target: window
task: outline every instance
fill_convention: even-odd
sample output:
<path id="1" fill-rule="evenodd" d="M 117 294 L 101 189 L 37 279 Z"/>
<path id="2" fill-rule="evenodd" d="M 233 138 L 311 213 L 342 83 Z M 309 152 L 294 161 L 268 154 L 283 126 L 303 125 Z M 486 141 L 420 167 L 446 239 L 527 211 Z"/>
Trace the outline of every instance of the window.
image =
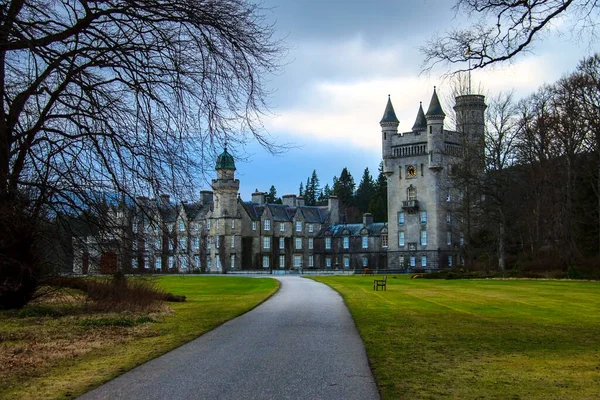
<path id="1" fill-rule="evenodd" d="M 280 255 L 279 258 L 279 267 L 280 269 L 284 269 L 285 267 L 285 257 L 284 255 Z"/>
<path id="2" fill-rule="evenodd" d="M 279 240 L 279 249 L 284 249 L 285 247 L 285 239 L 282 237 L 280 237 Z"/>
<path id="3" fill-rule="evenodd" d="M 216 261 L 216 268 L 218 271 L 221 267 L 221 264 L 220 259 L 217 255 L 215 262 Z"/>
<path id="4" fill-rule="evenodd" d="M 301 232 L 302 230 L 302 222 L 298 221 L 296 221 L 296 232 Z"/>
<path id="5" fill-rule="evenodd" d="M 207 259 L 207 269 L 210 271 L 212 267 L 212 261 L 211 259 Z"/>
<path id="6" fill-rule="evenodd" d="M 405 232 L 403 231 L 399 231 L 399 240 L 398 245 L 401 247 L 405 246 Z"/>
<path id="7" fill-rule="evenodd" d="M 346 256 L 343 260 L 344 264 L 344 268 L 349 268 L 350 266 L 350 258 Z"/>
<path id="8" fill-rule="evenodd" d="M 231 228 L 234 229 L 235 229 L 235 219 L 232 219 L 231 222 Z"/>
<path id="9" fill-rule="evenodd" d="M 464 236 L 462 232 L 460 235 L 460 244 L 461 246 L 464 245 Z"/>
<path id="10" fill-rule="evenodd" d="M 447 214 L 449 215 L 446 215 L 446 220 L 447 224 L 451 224 L 451 215 Z"/>
<path id="11" fill-rule="evenodd" d="M 327 268 L 331 268 L 331 264 L 332 262 L 331 257 L 326 257 L 325 261 L 327 262 L 325 263 Z"/>
<path id="12" fill-rule="evenodd" d="M 218 248 L 220 247 L 220 236 L 216 236 L 215 239 L 215 247 Z"/>
<path id="13" fill-rule="evenodd" d="M 313 224 L 309 224 L 308 227 L 308 229 L 309 233 L 313 233 L 313 228 L 314 230 Z"/>
<path id="14" fill-rule="evenodd" d="M 174 230 L 174 225 L 173 223 L 169 223 L 167 226 L 168 230 L 171 232 L 175 231 Z"/>
<path id="15" fill-rule="evenodd" d="M 344 249 L 348 249 L 349 247 L 349 237 L 347 236 L 346 235 L 343 239 L 343 247 Z"/>
<path id="16" fill-rule="evenodd" d="M 137 269 L 138 267 L 138 261 L 137 257 L 133 257 L 132 260 L 132 267 L 133 269 Z"/>
<path id="17" fill-rule="evenodd" d="M 411 185 L 407 190 L 407 199 L 410 200 L 416 200 L 417 198 L 417 192 L 416 188 Z"/>
<path id="18" fill-rule="evenodd" d="M 363 267 L 367 267 L 368 265 L 368 256 L 367 258 L 366 256 L 362 258 L 362 261 Z"/>
<path id="19" fill-rule="evenodd" d="M 368 247 L 368 236 L 363 236 L 362 239 L 362 247 L 363 249 L 367 249 Z"/>
<path id="20" fill-rule="evenodd" d="M 185 230 L 185 224 L 183 220 L 180 220 L 179 223 L 179 230 L 180 232 L 184 232 Z"/>
<path id="21" fill-rule="evenodd" d="M 411 267 L 415 267 L 416 265 L 416 261 L 415 256 L 410 256 L 410 265 Z"/>
<path id="22" fill-rule="evenodd" d="M 450 190 L 449 190 L 446 197 L 446 201 L 449 202 L 451 201 L 451 195 Z"/>
<path id="23" fill-rule="evenodd" d="M 218 230 L 220 226 L 220 220 L 217 219 L 215 225 L 216 225 L 216 229 Z"/>
<path id="24" fill-rule="evenodd" d="M 194 249 L 199 250 L 200 246 L 200 238 L 198 237 L 194 237 L 193 240 Z"/>
<path id="25" fill-rule="evenodd" d="M 132 242 L 132 249 L 133 251 L 137 251 L 138 249 L 138 243 L 137 239 L 134 239 Z"/>
<path id="26" fill-rule="evenodd" d="M 399 258 L 399 265 L 402 267 L 406 266 L 404 265 L 405 263 L 405 259 L 404 255 L 401 255 Z"/>
<path id="27" fill-rule="evenodd" d="M 314 241 L 313 238 L 309 238 L 308 241 L 308 247 L 309 249 L 313 249 L 314 245 Z"/>
<path id="28" fill-rule="evenodd" d="M 211 228 L 211 221 L 209 218 L 206 223 L 207 230 L 210 230 Z"/>
<path id="29" fill-rule="evenodd" d="M 252 221 L 252 230 L 255 231 L 257 230 L 257 225 L 256 221 Z"/>
<path id="30" fill-rule="evenodd" d="M 325 248 L 327 249 L 331 249 L 331 239 L 330 237 L 326 237 L 325 240 Z"/>
<path id="31" fill-rule="evenodd" d="M 451 246 L 452 242 L 451 243 L 452 237 L 451 232 L 447 232 L 447 245 L 450 246 Z"/>
<path id="32" fill-rule="evenodd" d="M 173 268 L 174 264 L 174 258 L 173 256 L 169 256 L 168 259 L 168 268 L 171 269 Z"/>
<path id="33" fill-rule="evenodd" d="M 195 255 L 194 258 L 194 267 L 196 268 L 200 268 L 201 266 L 200 261 L 200 257 L 199 255 Z"/>
<path id="34" fill-rule="evenodd" d="M 173 250 L 174 242 L 173 244 L 173 239 L 169 239 L 168 242 L 168 248 L 171 252 Z"/>
<path id="35" fill-rule="evenodd" d="M 162 266 L 162 259 L 159 257 L 155 259 L 155 269 L 157 270 L 161 270 Z"/>
<path id="36" fill-rule="evenodd" d="M 212 239 L 210 236 L 207 240 L 207 249 L 211 249 L 212 247 Z"/>
<path id="37" fill-rule="evenodd" d="M 425 211 L 421 211 L 420 216 L 420 220 L 421 224 L 426 224 L 427 222 L 427 212 Z"/>
<path id="38" fill-rule="evenodd" d="M 300 249 L 302 249 L 302 238 L 296 238 L 295 241 L 295 248 L 299 250 Z"/>
<path id="39" fill-rule="evenodd" d="M 309 257 L 309 267 L 314 267 L 314 257 L 315 256 L 311 255 Z"/>
<path id="40" fill-rule="evenodd" d="M 264 230 L 266 231 L 270 231 L 270 227 L 271 223 L 270 219 L 266 219 L 265 221 L 264 219 Z"/>
<path id="41" fill-rule="evenodd" d="M 381 236 L 382 242 L 382 246 L 383 248 L 387 248 L 388 246 L 388 235 L 386 234 L 382 234 Z"/>
<path id="42" fill-rule="evenodd" d="M 179 240 L 179 249 L 182 250 L 186 250 L 187 248 L 187 241 L 185 237 L 180 237 Z"/>
<path id="43" fill-rule="evenodd" d="M 271 238 L 269 237 L 263 237 L 263 248 L 266 249 L 270 249 L 271 245 Z"/>
<path id="44" fill-rule="evenodd" d="M 231 248 L 235 248 L 235 236 L 232 236 L 231 239 Z"/>
<path id="45" fill-rule="evenodd" d="M 231 269 L 235 269 L 235 255 L 231 255 L 230 258 L 230 267 Z"/>
<path id="46" fill-rule="evenodd" d="M 281 222 L 279 226 L 280 226 L 280 232 L 284 232 L 285 230 L 285 223 Z"/>
<path id="47" fill-rule="evenodd" d="M 299 268 L 302 266 L 302 257 L 299 255 L 294 255 L 294 267 Z"/>
<path id="48" fill-rule="evenodd" d="M 453 259 L 452 255 L 449 255 L 448 258 L 448 267 L 452 267 L 453 265 Z"/>
<path id="49" fill-rule="evenodd" d="M 132 227 L 133 233 L 138 233 L 138 223 L 135 223 L 135 221 Z"/>
<path id="50" fill-rule="evenodd" d="M 188 267 L 188 258 L 184 256 L 180 260 L 180 268 L 183 269 L 187 269 Z"/>
<path id="51" fill-rule="evenodd" d="M 161 240 L 158 238 L 156 238 L 155 241 L 155 249 L 160 250 L 162 248 L 161 244 Z"/>
<path id="52" fill-rule="evenodd" d="M 421 231 L 420 242 L 421 246 L 426 246 L 427 244 L 427 231 Z"/>
<path id="53" fill-rule="evenodd" d="M 422 255 L 421 258 L 421 265 L 422 267 L 426 267 L 427 265 L 427 257 L 424 255 Z"/>
<path id="54" fill-rule="evenodd" d="M 400 212 L 398 215 L 398 224 L 400 225 L 404 225 L 405 221 L 405 214 L 404 212 Z"/>

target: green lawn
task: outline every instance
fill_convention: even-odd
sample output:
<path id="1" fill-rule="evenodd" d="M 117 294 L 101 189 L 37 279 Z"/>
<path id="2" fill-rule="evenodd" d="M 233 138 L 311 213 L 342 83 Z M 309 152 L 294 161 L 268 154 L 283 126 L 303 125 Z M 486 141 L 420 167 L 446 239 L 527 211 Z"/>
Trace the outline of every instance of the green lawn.
<path id="1" fill-rule="evenodd" d="M 370 362 L 383 399 L 600 399 L 600 282 L 584 282 L 516 280 L 411 280 L 406 276 L 388 277 L 388 291 L 373 291 L 373 277 L 350 276 L 346 277 L 319 277 L 314 279 L 329 285 L 341 293 L 352 314 L 366 347 Z"/>
<path id="2" fill-rule="evenodd" d="M 174 294 L 188 296 L 185 303 L 171 303 L 154 313 L 84 313 L 76 305 L 67 307 L 60 301 L 29 305 L 19 312 L 11 311 L 0 312 L 0 398 L 37 399 L 71 398 L 80 395 L 138 365 L 192 340 L 226 321 L 244 313 L 261 303 L 276 291 L 280 284 L 276 280 L 233 277 L 202 277 L 171 276 L 160 278 L 160 286 Z"/>

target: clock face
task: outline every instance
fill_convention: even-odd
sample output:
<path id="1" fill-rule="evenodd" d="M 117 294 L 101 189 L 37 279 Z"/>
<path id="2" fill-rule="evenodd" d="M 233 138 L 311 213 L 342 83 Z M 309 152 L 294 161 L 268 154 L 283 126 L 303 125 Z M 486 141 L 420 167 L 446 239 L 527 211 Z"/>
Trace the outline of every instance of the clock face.
<path id="1" fill-rule="evenodd" d="M 416 177 L 417 173 L 416 167 L 413 165 L 408 165 L 406 169 L 406 173 L 407 177 Z"/>

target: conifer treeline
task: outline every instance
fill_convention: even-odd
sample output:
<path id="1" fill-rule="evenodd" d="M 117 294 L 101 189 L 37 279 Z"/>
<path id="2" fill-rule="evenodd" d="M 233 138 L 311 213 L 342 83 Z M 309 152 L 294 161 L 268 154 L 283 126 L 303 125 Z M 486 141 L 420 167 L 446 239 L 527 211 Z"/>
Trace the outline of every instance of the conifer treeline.
<path id="1" fill-rule="evenodd" d="M 330 195 L 334 195 L 338 197 L 341 209 L 345 210 L 347 214 L 356 216 L 353 220 L 360 219 L 360 215 L 367 212 L 372 213 L 376 222 L 387 222 L 387 182 L 383 170 L 383 166 L 380 162 L 376 181 L 366 167 L 364 171 L 360 182 L 357 188 L 353 177 L 345 166 L 338 177 L 334 175 L 331 186 L 327 183 L 324 187 L 320 187 L 320 181 L 315 169 L 305 182 L 300 182 L 298 195 L 304 197 L 306 205 L 313 206 L 327 201 Z M 281 203 L 281 198 L 277 197 L 276 187 L 271 186 L 268 196 L 268 202 Z M 350 220 L 346 222 L 359 222 Z"/>

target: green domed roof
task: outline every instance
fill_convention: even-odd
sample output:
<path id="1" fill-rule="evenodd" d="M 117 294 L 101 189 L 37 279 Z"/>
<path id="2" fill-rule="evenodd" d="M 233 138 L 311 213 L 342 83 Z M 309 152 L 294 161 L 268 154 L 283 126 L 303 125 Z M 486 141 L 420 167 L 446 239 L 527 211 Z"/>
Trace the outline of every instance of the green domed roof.
<path id="1" fill-rule="evenodd" d="M 218 156 L 216 164 L 216 169 L 231 169 L 235 170 L 235 164 L 233 156 L 227 152 L 227 151 L 226 147 L 223 152 Z"/>

